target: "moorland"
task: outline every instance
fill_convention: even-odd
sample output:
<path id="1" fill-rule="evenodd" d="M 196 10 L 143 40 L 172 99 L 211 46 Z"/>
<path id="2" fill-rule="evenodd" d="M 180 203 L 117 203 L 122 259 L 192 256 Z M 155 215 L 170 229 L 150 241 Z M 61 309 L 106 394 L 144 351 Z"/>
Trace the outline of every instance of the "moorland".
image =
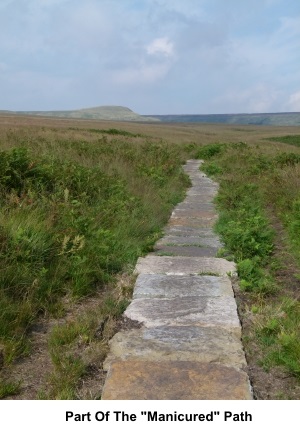
<path id="1" fill-rule="evenodd" d="M 204 159 L 203 170 L 221 185 L 216 201 L 219 217 L 216 229 L 225 244 L 219 255 L 237 262 L 239 278 L 234 280 L 236 297 L 243 328 L 243 342 L 248 361 L 250 377 L 256 399 L 300 399 L 300 308 L 299 301 L 300 279 L 300 127 L 214 124 L 120 122 L 23 116 L 1 113 L 0 123 L 0 399 L 99 399 L 105 375 L 101 366 L 107 353 L 109 340 L 120 327 L 129 323 L 120 316 L 130 301 L 134 280 L 133 269 L 138 257 L 151 252 L 154 243 L 160 236 L 174 206 L 183 199 L 190 182 L 181 167 L 188 158 Z"/>

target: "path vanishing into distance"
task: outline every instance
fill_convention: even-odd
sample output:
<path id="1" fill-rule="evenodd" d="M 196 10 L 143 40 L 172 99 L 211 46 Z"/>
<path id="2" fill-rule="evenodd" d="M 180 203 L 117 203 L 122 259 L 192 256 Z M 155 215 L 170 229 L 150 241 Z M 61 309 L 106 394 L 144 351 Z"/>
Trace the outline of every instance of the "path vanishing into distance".
<path id="1" fill-rule="evenodd" d="M 192 186 L 188 191 L 185 200 L 177 205 L 164 231 L 166 235 L 156 243 L 154 252 L 138 260 L 135 270 L 138 275 L 135 285 L 132 302 L 125 312 L 125 317 L 132 321 L 131 328 L 117 333 L 110 342 L 110 352 L 104 364 L 104 369 L 108 371 L 102 395 L 103 400 L 238 400 L 252 400 L 252 393 L 247 373 L 247 366 L 241 340 L 241 328 L 231 282 L 229 275 L 235 273 L 235 263 L 216 257 L 217 251 L 222 245 L 213 231 L 213 226 L 217 217 L 213 202 L 219 186 L 199 170 L 201 160 L 189 160 L 184 167 L 185 172 L 191 177 Z"/>

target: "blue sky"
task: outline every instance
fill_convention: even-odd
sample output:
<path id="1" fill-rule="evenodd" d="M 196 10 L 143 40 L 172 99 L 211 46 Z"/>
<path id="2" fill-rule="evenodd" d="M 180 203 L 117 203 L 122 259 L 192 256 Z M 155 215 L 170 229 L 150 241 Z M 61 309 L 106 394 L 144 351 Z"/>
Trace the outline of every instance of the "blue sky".
<path id="1" fill-rule="evenodd" d="M 223 113 L 300 111 L 300 0 L 295 0 L 0 0 L 0 109 L 19 110 L 52 110 L 73 109 L 105 105 L 125 105 L 140 114 Z"/>

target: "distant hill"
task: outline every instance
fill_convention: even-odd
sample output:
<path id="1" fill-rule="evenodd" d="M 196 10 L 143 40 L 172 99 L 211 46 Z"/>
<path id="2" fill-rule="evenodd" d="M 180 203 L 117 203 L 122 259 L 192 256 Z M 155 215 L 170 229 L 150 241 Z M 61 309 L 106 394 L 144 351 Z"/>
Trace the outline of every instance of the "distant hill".
<path id="1" fill-rule="evenodd" d="M 198 123 L 221 123 L 225 124 L 256 125 L 266 125 L 289 126 L 300 126 L 300 113 L 260 113 L 258 114 L 219 114 L 197 115 L 152 115 L 151 117 L 159 120 L 162 122 Z"/>
<path id="2" fill-rule="evenodd" d="M 44 116 L 48 117 L 77 119 L 98 120 L 126 121 L 149 122 L 187 123 L 217 123 L 237 125 L 263 125 L 286 126 L 300 126 L 300 112 L 288 113 L 267 113 L 245 114 L 196 114 L 192 115 L 188 114 L 174 115 L 140 115 L 134 112 L 130 108 L 119 106 L 100 106 L 76 110 L 54 111 L 16 111 L 0 110 L 0 114 Z"/>
<path id="3" fill-rule="evenodd" d="M 76 110 L 56 111 L 0 111 L 0 113 L 6 114 L 25 115 L 42 116 L 63 118 L 82 119 L 108 120 L 123 121 L 129 121 L 156 122 L 160 120 L 150 116 L 144 117 L 134 112 L 127 107 L 117 106 L 101 106 L 97 107 Z"/>

